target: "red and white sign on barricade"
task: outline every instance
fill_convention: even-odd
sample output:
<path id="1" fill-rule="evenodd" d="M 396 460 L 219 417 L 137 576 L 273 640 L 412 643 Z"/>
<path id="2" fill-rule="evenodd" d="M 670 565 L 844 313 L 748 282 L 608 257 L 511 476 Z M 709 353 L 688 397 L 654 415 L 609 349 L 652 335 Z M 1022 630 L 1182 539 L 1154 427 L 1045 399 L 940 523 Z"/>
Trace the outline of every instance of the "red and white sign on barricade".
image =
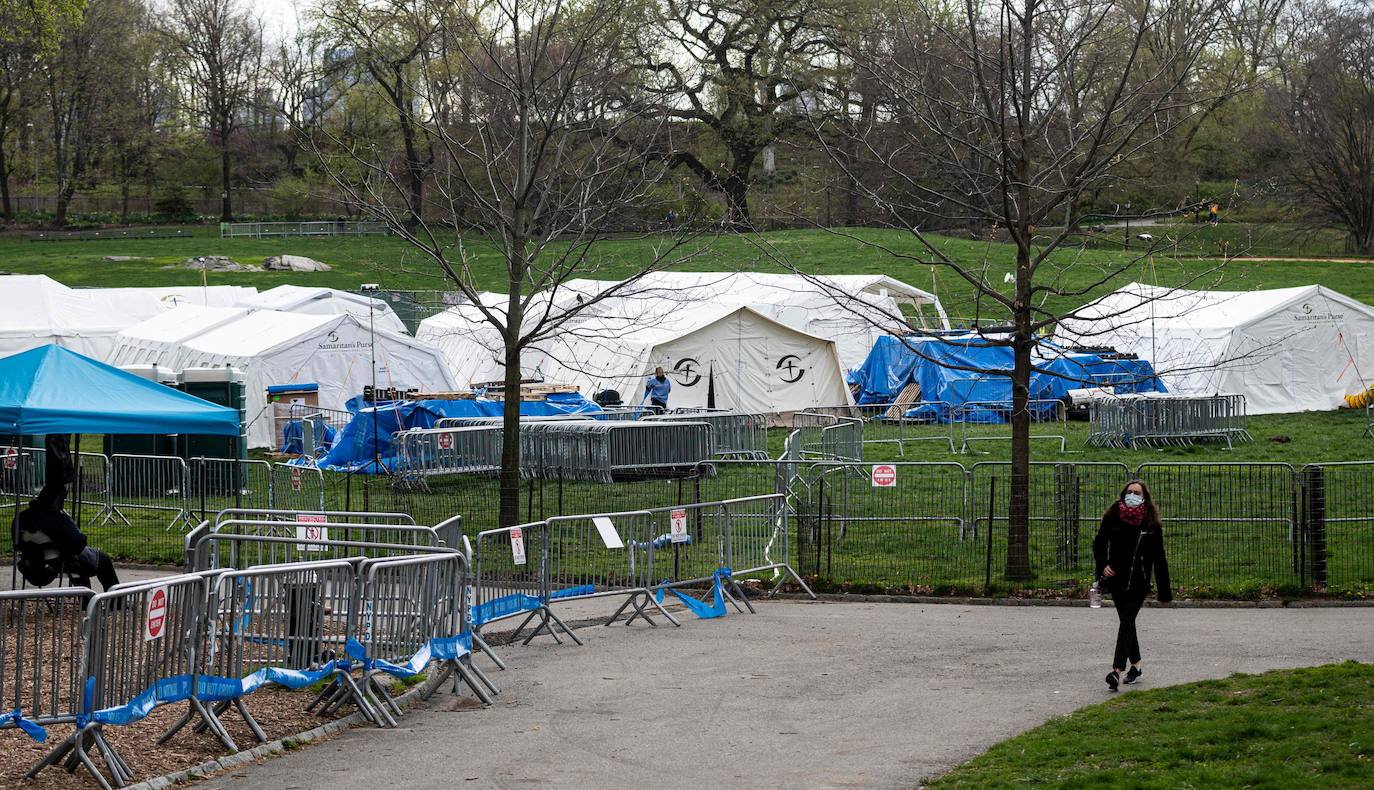
<path id="1" fill-rule="evenodd" d="M 293 466 L 291 474 L 291 486 L 294 491 L 300 491 L 302 488 L 302 474 L 301 469 Z"/>
<path id="2" fill-rule="evenodd" d="M 453 444 L 453 437 L 451 433 L 442 433 L 438 435 L 438 445 L 440 449 L 448 450 L 452 448 Z"/>
<path id="3" fill-rule="evenodd" d="M 327 517 L 323 514 L 298 514 L 296 518 L 297 523 L 304 525 L 296 527 L 297 539 L 303 541 L 325 541 L 329 540 L 327 527 L 310 525 L 324 524 Z M 298 552 L 318 552 L 325 551 L 328 547 L 315 543 L 304 543 L 297 546 Z"/>
<path id="4" fill-rule="evenodd" d="M 160 586 L 151 590 L 147 600 L 144 627 L 144 637 L 145 641 L 161 639 L 165 633 L 166 627 L 168 604 L 167 586 Z"/>
<path id="5" fill-rule="evenodd" d="M 3 458 L 3 468 L 7 470 L 12 470 L 16 468 L 18 463 L 18 450 L 14 447 L 8 447 L 4 449 Z"/>
<path id="6" fill-rule="evenodd" d="M 877 464 L 872 467 L 871 474 L 872 487 L 895 487 L 897 482 L 897 467 L 891 464 Z"/>
<path id="7" fill-rule="evenodd" d="M 522 565 L 526 564 L 526 553 L 522 530 L 517 527 L 510 530 L 510 538 L 513 561 L 514 565 Z"/>
<path id="8" fill-rule="evenodd" d="M 675 508 L 670 513 L 670 541 L 673 543 L 683 543 L 689 541 L 689 537 L 687 525 L 687 512 L 685 508 Z"/>

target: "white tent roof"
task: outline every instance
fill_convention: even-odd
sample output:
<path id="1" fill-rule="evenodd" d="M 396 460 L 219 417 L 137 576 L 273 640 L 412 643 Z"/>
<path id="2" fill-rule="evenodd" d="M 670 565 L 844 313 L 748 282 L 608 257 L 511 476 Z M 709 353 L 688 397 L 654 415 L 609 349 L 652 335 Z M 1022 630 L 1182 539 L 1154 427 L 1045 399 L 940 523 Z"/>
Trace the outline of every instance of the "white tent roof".
<path id="1" fill-rule="evenodd" d="M 44 275 L 10 275 L 0 278 L 0 355 L 7 355 L 51 343 L 55 343 L 100 360 L 108 360 L 115 345 L 115 335 L 122 329 L 186 304 L 224 306 L 256 293 L 256 289 L 233 286 L 146 288 L 110 288 L 72 289 Z"/>
<path id="2" fill-rule="evenodd" d="M 374 335 L 365 322 L 351 315 L 321 315 L 262 310 L 227 311 L 183 308 L 171 319 L 164 317 L 123 332 L 117 356 L 138 363 L 139 356 L 173 369 L 231 366 L 245 371 L 249 446 L 268 447 L 279 444 L 267 406 L 265 389 L 273 384 L 318 383 L 318 406 L 342 411 L 347 400 L 375 381 L 372 365 Z M 375 330 L 376 384 L 380 387 L 419 388 L 432 392 L 458 389 L 437 351 L 399 333 Z M 153 334 L 164 329 L 168 334 L 158 341 Z"/>
<path id="3" fill-rule="evenodd" d="M 1180 290 L 1133 283 L 1077 310 L 1074 316 L 1061 322 L 1056 334 L 1063 341 L 1088 345 L 1106 345 L 1150 359 L 1170 391 L 1185 394 L 1240 393 L 1247 396 L 1247 409 L 1253 414 L 1339 408 L 1345 396 L 1374 385 L 1374 308 L 1319 285 L 1245 292 Z"/>
<path id="4" fill-rule="evenodd" d="M 331 315 L 349 314 L 365 322 L 374 320 L 378 329 L 405 334 L 407 330 L 404 324 L 385 301 L 331 288 L 281 285 L 240 301 L 239 306 L 308 314 Z"/>
<path id="5" fill-rule="evenodd" d="M 707 406 L 708 386 L 715 391 L 716 406 L 760 413 L 781 413 L 849 403 L 850 396 L 833 342 L 798 331 L 750 307 L 698 304 L 681 307 L 658 322 L 627 325 L 623 316 L 596 316 L 542 343 L 525 360 L 526 372 L 541 375 L 545 380 L 576 384 L 585 394 L 613 388 L 630 404 L 639 403 L 645 377 L 661 365 L 674 380 L 670 406 Z"/>
<path id="6" fill-rule="evenodd" d="M 171 357 L 176 351 L 168 346 L 179 345 L 192 338 L 241 318 L 251 311 L 247 308 L 209 307 L 184 305 L 122 330 L 118 335 L 109 362 L 116 365 L 161 364 L 163 356 Z"/>

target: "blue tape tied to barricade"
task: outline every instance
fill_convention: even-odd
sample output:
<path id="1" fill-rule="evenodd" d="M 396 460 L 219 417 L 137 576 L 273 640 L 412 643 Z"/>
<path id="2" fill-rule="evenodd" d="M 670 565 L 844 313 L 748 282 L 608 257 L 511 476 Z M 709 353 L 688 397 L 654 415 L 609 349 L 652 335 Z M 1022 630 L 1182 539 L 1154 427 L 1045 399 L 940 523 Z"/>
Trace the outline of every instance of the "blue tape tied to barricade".
<path id="1" fill-rule="evenodd" d="M 292 689 L 304 688 L 327 678 L 337 670 L 347 670 L 352 662 L 345 660 L 332 660 L 317 668 L 309 670 L 297 670 L 273 667 L 263 668 L 243 678 L 185 674 L 159 680 L 125 704 L 95 711 L 86 716 L 84 721 L 116 726 L 125 726 L 143 719 L 159 706 L 191 699 L 193 678 L 197 685 L 197 697 L 204 702 L 215 702 L 237 699 L 251 694 L 270 683 Z"/>
<path id="2" fill-rule="evenodd" d="M 539 597 L 521 593 L 513 593 L 472 607 L 471 619 L 473 624 L 478 626 L 523 612 L 538 610 L 546 603 Z M 595 585 L 582 585 L 551 591 L 549 600 L 556 600 L 588 595 L 595 592 Z"/>
<path id="3" fill-rule="evenodd" d="M 12 712 L 0 714 L 0 729 L 11 724 L 21 730 L 37 743 L 41 743 L 47 740 L 47 731 L 37 723 L 23 717 L 21 709 L 16 708 Z"/>
<path id="4" fill-rule="evenodd" d="M 720 568 L 714 573 L 712 591 L 713 603 L 709 604 L 686 594 L 675 588 L 668 588 L 660 587 L 656 594 L 656 600 L 661 604 L 664 599 L 665 589 L 674 595 L 695 615 L 701 619 L 712 619 L 724 616 L 727 612 L 724 601 L 722 579 L 731 577 L 731 570 L 727 568 Z"/>
<path id="5" fill-rule="evenodd" d="M 422 673 L 431 660 L 457 660 L 471 653 L 472 645 L 471 633 L 466 632 L 447 637 L 432 638 L 404 663 L 398 664 L 379 658 L 372 658 L 367 655 L 366 646 L 351 637 L 346 641 L 345 650 L 348 655 L 361 663 L 365 671 L 379 669 L 395 677 L 408 678 Z"/>

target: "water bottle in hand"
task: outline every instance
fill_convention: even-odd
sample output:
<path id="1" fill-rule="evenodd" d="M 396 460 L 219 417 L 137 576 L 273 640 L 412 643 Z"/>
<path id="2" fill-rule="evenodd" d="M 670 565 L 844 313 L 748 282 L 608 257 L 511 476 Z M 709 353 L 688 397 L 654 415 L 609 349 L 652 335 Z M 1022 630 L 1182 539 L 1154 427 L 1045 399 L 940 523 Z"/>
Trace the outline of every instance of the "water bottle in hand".
<path id="1" fill-rule="evenodd" d="M 1099 581 L 1095 581 L 1091 587 L 1089 593 L 1089 604 L 1091 608 L 1097 609 L 1102 607 L 1103 599 Z"/>

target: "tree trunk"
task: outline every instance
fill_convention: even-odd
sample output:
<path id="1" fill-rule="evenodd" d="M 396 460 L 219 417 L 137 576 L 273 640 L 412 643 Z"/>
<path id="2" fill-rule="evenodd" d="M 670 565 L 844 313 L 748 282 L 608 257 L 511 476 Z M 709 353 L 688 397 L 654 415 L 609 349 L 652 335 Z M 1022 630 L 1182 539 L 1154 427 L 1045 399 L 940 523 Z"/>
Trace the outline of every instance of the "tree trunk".
<path id="1" fill-rule="evenodd" d="M 1005 577 L 1010 581 L 1026 581 L 1034 577 L 1029 555 L 1030 453 L 1031 415 L 1029 401 L 1032 355 L 1035 340 L 1031 330 L 1029 250 L 1028 244 L 1018 244 L 1017 264 L 1018 274 L 1017 292 L 1013 312 L 1014 323 L 1011 422 L 1012 432 Z"/>
<path id="2" fill-rule="evenodd" d="M 127 178 L 120 183 L 121 205 L 121 224 L 125 225 L 129 225 L 130 185 Z"/>
<path id="3" fill-rule="evenodd" d="M 230 144 L 229 137 L 230 131 L 228 123 L 220 123 L 220 140 L 222 187 L 222 193 L 221 197 L 222 205 L 220 222 L 233 222 L 231 198 L 231 173 Z"/>
<path id="4" fill-rule="evenodd" d="M 733 151 L 731 167 L 726 177 L 721 184 L 721 190 L 727 201 L 727 223 L 731 228 L 741 231 L 754 231 L 749 203 L 750 174 L 753 162 L 757 155 L 757 151 Z"/>
<path id="5" fill-rule="evenodd" d="M 69 205 L 74 195 L 75 189 L 75 178 L 68 178 L 60 187 L 56 196 L 56 204 L 53 222 L 53 227 L 59 228 L 66 227 Z"/>
<path id="6" fill-rule="evenodd" d="M 520 386 L 522 375 L 520 362 L 521 350 L 519 345 L 522 321 L 519 278 L 512 276 L 506 317 L 502 448 L 499 490 L 499 526 L 506 527 L 521 523 L 520 514 Z M 511 271 L 518 271 L 517 267 L 511 267 Z"/>
<path id="7" fill-rule="evenodd" d="M 13 222 L 14 214 L 10 189 L 9 168 L 4 149 L 3 138 L 0 138 L 0 214 L 5 222 Z"/>

